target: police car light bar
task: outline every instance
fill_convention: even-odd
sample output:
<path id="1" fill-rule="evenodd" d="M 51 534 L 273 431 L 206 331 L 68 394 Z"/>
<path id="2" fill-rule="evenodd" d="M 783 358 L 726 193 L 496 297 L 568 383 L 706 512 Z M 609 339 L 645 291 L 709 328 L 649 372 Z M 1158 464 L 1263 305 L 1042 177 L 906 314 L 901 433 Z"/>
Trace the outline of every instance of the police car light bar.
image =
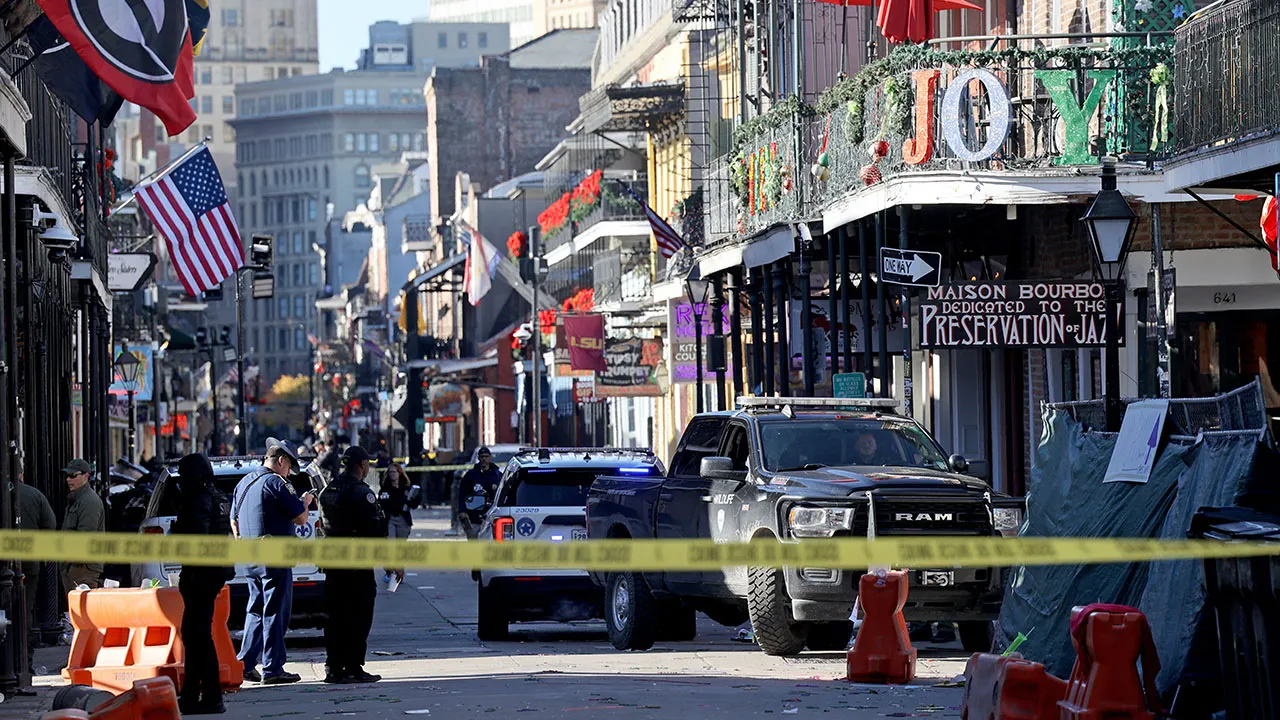
<path id="1" fill-rule="evenodd" d="M 745 409 L 768 409 L 788 407 L 803 409 L 827 408 L 842 409 L 896 409 L 900 402 L 893 398 L 845 398 L 747 397 L 737 397 L 736 402 L 737 407 Z"/>

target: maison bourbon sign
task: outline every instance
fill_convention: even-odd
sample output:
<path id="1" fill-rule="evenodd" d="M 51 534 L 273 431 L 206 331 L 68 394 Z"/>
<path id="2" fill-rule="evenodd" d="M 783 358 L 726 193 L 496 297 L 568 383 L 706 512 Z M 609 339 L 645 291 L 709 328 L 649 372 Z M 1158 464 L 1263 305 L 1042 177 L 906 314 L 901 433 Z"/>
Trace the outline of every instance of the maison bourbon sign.
<path id="1" fill-rule="evenodd" d="M 1063 348 L 1102 347 L 1106 342 L 1105 322 L 1107 301 L 1103 284 L 1090 282 L 1043 281 L 969 283 L 929 288 L 920 294 L 920 348 L 1012 347 L 1033 348 Z"/>

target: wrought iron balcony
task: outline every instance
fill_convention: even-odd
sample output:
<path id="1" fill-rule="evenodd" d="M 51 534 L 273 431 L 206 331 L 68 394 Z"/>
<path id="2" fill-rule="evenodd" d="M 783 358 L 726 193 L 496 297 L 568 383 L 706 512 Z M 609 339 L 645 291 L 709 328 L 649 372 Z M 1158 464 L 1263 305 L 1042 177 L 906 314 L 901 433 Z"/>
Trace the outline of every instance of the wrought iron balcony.
<path id="1" fill-rule="evenodd" d="M 639 309 L 640 305 L 652 299 L 652 293 L 649 270 L 650 252 L 646 242 L 642 244 L 636 243 L 599 252 L 595 255 L 594 272 L 594 302 L 597 309 L 618 312 L 633 309 Z"/>
<path id="2" fill-rule="evenodd" d="M 1280 88 L 1269 71 L 1280 59 L 1280 5 L 1272 0 L 1231 0 L 1215 4 L 1198 13 L 1177 29 L 1174 55 L 1173 92 L 1176 99 L 1175 147 L 1179 162 L 1198 153 L 1217 152 L 1275 136 L 1280 132 Z"/>
<path id="3" fill-rule="evenodd" d="M 710 245 L 754 234 L 772 225 L 817 218 L 825 206 L 906 174 L 946 171 L 1050 174 L 1076 172 L 1072 166 L 1093 166 L 1104 152 L 1151 164 L 1171 150 L 1172 91 L 1167 63 L 1172 59 L 1172 45 L 1166 33 L 1069 36 L 1077 44 L 1045 46 L 1054 39 L 1019 36 L 943 39 L 928 47 L 905 46 L 827 89 L 814 104 L 790 100 L 739 128 L 732 154 L 718 159 L 709 171 L 707 236 Z M 970 47 L 981 41 L 985 50 L 947 50 L 947 46 Z"/>

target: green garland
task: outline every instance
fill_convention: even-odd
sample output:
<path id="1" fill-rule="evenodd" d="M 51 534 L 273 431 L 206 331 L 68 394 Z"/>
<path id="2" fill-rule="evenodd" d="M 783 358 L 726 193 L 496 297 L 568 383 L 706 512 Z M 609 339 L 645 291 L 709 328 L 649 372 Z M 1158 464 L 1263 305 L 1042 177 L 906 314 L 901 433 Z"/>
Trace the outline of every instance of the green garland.
<path id="1" fill-rule="evenodd" d="M 827 89 L 813 106 L 802 103 L 797 96 L 789 96 L 767 112 L 740 125 L 734 132 L 734 147 L 740 157 L 742 149 L 767 132 L 782 127 L 794 119 L 804 119 L 831 113 L 842 107 L 847 108 L 849 128 L 855 130 L 849 137 L 861 140 L 864 111 L 863 104 L 869 91 L 890 77 L 922 68 L 949 66 L 969 66 L 982 67 L 1013 62 L 1030 62 L 1040 67 L 1056 60 L 1069 65 L 1102 59 L 1117 67 L 1153 67 L 1159 63 L 1172 63 L 1171 46 L 1144 46 L 1128 48 L 1105 48 L 1074 46 L 1042 47 L 1030 49 L 1010 48 L 991 50 L 941 50 L 925 45 L 904 44 L 895 48 L 891 54 L 866 66 L 854 76 L 844 78 Z M 915 89 L 909 81 L 904 84 L 908 91 Z M 911 104 L 909 100 L 900 104 L 909 110 Z"/>

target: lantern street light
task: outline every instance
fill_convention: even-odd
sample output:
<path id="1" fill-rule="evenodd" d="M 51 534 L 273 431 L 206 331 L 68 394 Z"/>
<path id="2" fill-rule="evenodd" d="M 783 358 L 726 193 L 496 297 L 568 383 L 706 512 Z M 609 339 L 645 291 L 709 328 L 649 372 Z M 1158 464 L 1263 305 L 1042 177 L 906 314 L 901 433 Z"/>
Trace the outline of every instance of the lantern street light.
<path id="1" fill-rule="evenodd" d="M 132 461 L 136 461 L 136 410 L 134 404 L 134 396 L 137 389 L 137 382 L 141 364 L 137 358 L 129 349 L 127 344 L 123 344 L 121 352 L 112 365 L 119 379 L 125 387 L 128 399 L 129 413 L 129 427 L 128 458 Z"/>
<path id="2" fill-rule="evenodd" d="M 691 305 L 695 328 L 696 368 L 696 412 L 700 413 L 704 412 L 704 392 L 702 334 L 702 320 L 706 299 L 711 282 L 702 278 L 699 266 L 695 265 L 686 279 L 686 289 Z"/>
<path id="3" fill-rule="evenodd" d="M 1105 282 L 1106 310 L 1106 337 L 1105 398 L 1108 431 L 1119 431 L 1122 417 L 1119 390 L 1120 374 L 1119 359 L 1121 304 L 1123 300 L 1123 268 L 1137 225 L 1138 217 L 1117 188 L 1116 161 L 1115 157 L 1107 156 L 1102 159 L 1101 190 L 1081 219 L 1089 233 L 1099 271 Z"/>

